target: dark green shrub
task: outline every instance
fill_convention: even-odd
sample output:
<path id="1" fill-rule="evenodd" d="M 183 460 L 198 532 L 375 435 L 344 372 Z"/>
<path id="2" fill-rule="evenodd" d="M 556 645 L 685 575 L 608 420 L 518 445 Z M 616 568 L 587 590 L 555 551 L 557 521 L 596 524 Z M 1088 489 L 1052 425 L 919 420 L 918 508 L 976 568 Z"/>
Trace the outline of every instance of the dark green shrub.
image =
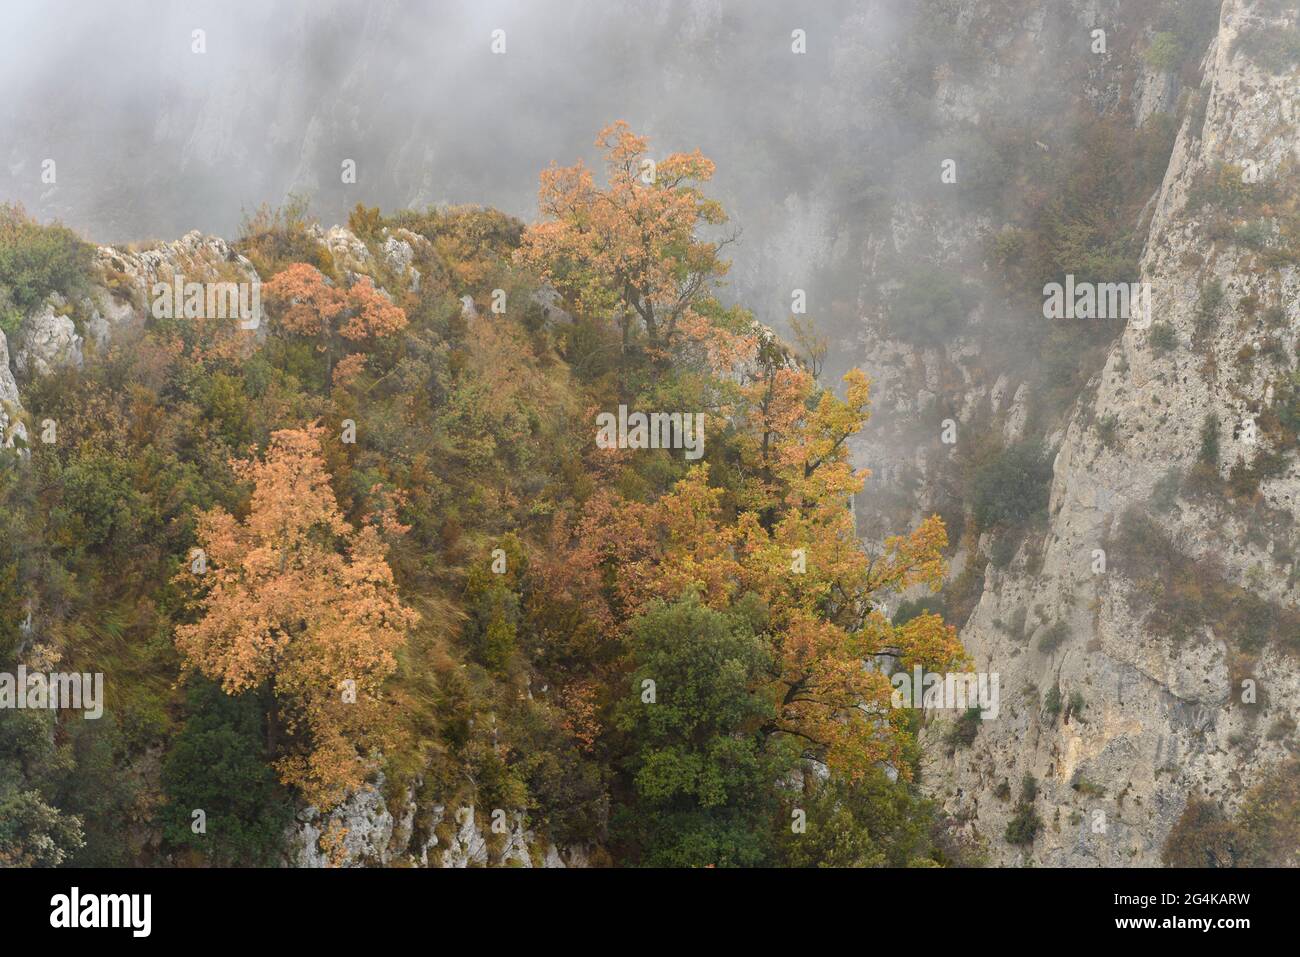
<path id="1" fill-rule="evenodd" d="M 0 329 L 7 333 L 13 332 L 24 317 L 54 292 L 71 297 L 81 286 L 92 259 L 92 247 L 82 241 L 70 230 L 58 224 L 43 226 L 29 219 L 21 206 L 0 203 Z"/>
<path id="2" fill-rule="evenodd" d="M 1048 654 L 1065 642 L 1070 636 L 1070 628 L 1064 621 L 1057 621 L 1047 628 L 1040 637 L 1037 644 L 1038 650 Z"/>
<path id="3" fill-rule="evenodd" d="M 1031 845 L 1042 826 L 1042 821 L 1032 804 L 1022 800 L 1016 803 L 1014 815 L 1008 823 L 1004 836 L 1007 843 L 1014 845 Z"/>
<path id="4" fill-rule="evenodd" d="M 981 711 L 979 707 L 973 707 L 967 709 L 954 723 L 946 738 L 948 745 L 953 748 L 968 747 L 974 742 L 980 728 L 981 720 Z"/>
<path id="5" fill-rule="evenodd" d="M 996 538 L 990 550 L 990 561 L 997 568 L 1006 568 L 1014 558 L 1018 545 L 1018 538 L 1012 535 L 1004 533 Z"/>
<path id="6" fill-rule="evenodd" d="M 256 695 L 227 696 L 212 682 L 196 681 L 188 693 L 189 716 L 164 761 L 161 779 L 166 802 L 159 815 L 166 843 L 174 848 L 189 848 L 217 865 L 266 865 L 274 863 L 286 828 L 293 818 L 292 804 L 279 785 L 266 755 L 263 710 Z M 204 811 L 206 833 L 193 832 L 195 810 Z"/>
<path id="7" fill-rule="evenodd" d="M 1112 413 L 1101 417 L 1095 424 L 1098 434 L 1104 446 L 1111 449 L 1117 448 L 1119 443 L 1118 438 L 1118 430 L 1119 420 L 1118 416 Z"/>
<path id="8" fill-rule="evenodd" d="M 1076 690 L 1070 694 L 1067 716 L 1072 718 L 1081 719 L 1085 706 L 1085 699 L 1080 691 Z"/>
<path id="9" fill-rule="evenodd" d="M 1038 792 L 1038 783 L 1033 774 L 1025 774 L 1022 780 L 1021 797 L 1021 801 L 1031 802 L 1036 799 Z"/>
<path id="10" fill-rule="evenodd" d="M 1054 717 L 1060 714 L 1062 703 L 1062 697 L 1059 685 L 1053 685 L 1044 696 L 1043 705 L 1044 713 Z"/>
<path id="11" fill-rule="evenodd" d="M 1148 334 L 1148 341 L 1152 350 L 1158 354 L 1166 354 L 1177 347 L 1178 339 L 1174 327 L 1169 323 L 1161 321 L 1153 323 Z"/>
<path id="12" fill-rule="evenodd" d="M 1017 527 L 1043 514 L 1048 502 L 1052 472 L 1051 457 L 1038 442 L 1025 442 L 1012 445 L 990 457 L 975 469 L 971 484 L 971 499 L 975 521 L 980 528 Z"/>
<path id="13" fill-rule="evenodd" d="M 1220 279 L 1215 279 L 1201 286 L 1195 317 L 1195 331 L 1198 336 L 1203 336 L 1212 331 L 1217 319 L 1217 313 L 1224 300 L 1224 293 Z"/>
<path id="14" fill-rule="evenodd" d="M 1143 58 L 1153 70 L 1164 72 L 1171 70 L 1178 64 L 1184 54 L 1183 48 L 1176 35 L 1169 32 L 1156 33 Z"/>
<path id="15" fill-rule="evenodd" d="M 1219 428 L 1219 420 L 1217 414 L 1210 413 L 1204 418 L 1201 434 L 1201 443 L 1197 461 L 1217 467 L 1220 459 Z"/>
<path id="16" fill-rule="evenodd" d="M 900 602 L 891 620 L 894 626 L 900 626 L 924 614 L 942 614 L 943 608 L 942 600 L 938 596 L 928 595 L 912 599 L 905 599 Z"/>
<path id="17" fill-rule="evenodd" d="M 1106 792 L 1104 788 L 1091 781 L 1080 772 L 1077 771 L 1071 783 L 1071 788 L 1076 791 L 1087 796 L 1094 797 L 1104 797 Z"/>
<path id="18" fill-rule="evenodd" d="M 893 337 L 917 344 L 941 344 L 949 341 L 959 332 L 975 302 L 975 293 L 953 270 L 928 265 L 909 269 L 903 276 L 903 285 L 891 295 L 887 308 L 888 330 Z"/>

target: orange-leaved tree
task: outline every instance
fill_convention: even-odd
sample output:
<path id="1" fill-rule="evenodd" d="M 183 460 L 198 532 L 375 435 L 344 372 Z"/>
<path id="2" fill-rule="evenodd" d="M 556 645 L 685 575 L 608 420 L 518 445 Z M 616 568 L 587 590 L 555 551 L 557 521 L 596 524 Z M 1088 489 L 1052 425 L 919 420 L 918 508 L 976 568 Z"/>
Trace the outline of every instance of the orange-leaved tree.
<path id="1" fill-rule="evenodd" d="M 707 465 L 695 466 L 657 506 L 649 521 L 658 532 L 657 548 L 621 572 L 631 608 L 693 590 L 712 606 L 725 609 L 746 592 L 761 596 L 768 610 L 774 665 L 767 691 L 777 703 L 777 714 L 764 731 L 795 736 L 805 744 L 806 754 L 852 776 L 883 760 L 908 773 L 902 750 L 907 715 L 891 706 L 892 686 L 883 671 L 863 664 L 881 655 L 908 669 L 917 664 L 932 671 L 966 668 L 967 660 L 954 629 L 937 615 L 923 614 L 897 627 L 878 609 L 885 597 L 919 585 L 938 590 L 947 567 L 941 552 L 948 540 L 941 519 L 932 515 L 909 534 L 889 538 L 878 553 L 867 552 L 858 538 L 847 500 L 861 489 L 863 477 L 849 463 L 845 441 L 862 427 L 868 416 L 868 381 L 858 369 L 845 376 L 846 398 L 818 388 L 807 370 L 787 366 L 764 415 L 753 405 L 742 455 L 748 480 L 737 498 L 742 508 L 736 515 L 722 505 L 723 489 L 709 486 Z"/>
<path id="2" fill-rule="evenodd" d="M 704 228 L 726 221 L 722 209 L 699 193 L 714 165 L 698 153 L 672 155 L 648 170 L 647 142 L 619 122 L 602 131 L 596 142 L 604 151 L 608 185 L 600 187 L 584 164 L 543 172 L 539 197 L 542 221 L 526 230 L 518 258 L 556 286 L 580 312 L 612 315 L 622 327 L 625 348 L 639 318 L 655 358 L 662 359 L 666 393 L 705 379 L 700 401 L 709 403 L 708 432 L 724 450 L 687 469 L 665 494 L 652 500 L 621 490 L 647 487 L 631 458 L 610 451 L 591 458 L 591 468 L 610 472 L 575 515 L 557 515 L 546 549 L 534 562 L 542 593 L 564 606 L 565 614 L 543 616 L 538 632 L 567 647 L 589 649 L 603 638 L 627 635 L 640 614 L 692 592 L 717 611 L 762 599 L 771 665 L 753 691 L 773 704 L 758 732 L 801 742 L 805 756 L 854 777 L 885 760 L 906 776 L 909 717 L 893 705 L 893 688 L 880 662 L 937 671 L 970 666 L 953 627 L 929 613 L 895 626 L 881 609 L 886 601 L 918 586 L 938 590 L 945 574 L 946 530 L 937 515 L 871 551 L 859 541 L 849 503 L 864 481 L 849 461 L 848 441 L 869 419 L 869 383 L 858 369 L 845 376 L 841 395 L 816 383 L 815 367 L 826 355 L 809 327 L 798 328 L 814 370 L 797 360 L 777 336 L 737 309 L 725 310 L 713 296 L 726 265 Z"/>
<path id="3" fill-rule="evenodd" d="M 621 328 L 625 349 L 638 317 L 653 351 L 669 349 L 694 308 L 712 295 L 716 281 L 726 273 L 729 263 L 719 258 L 719 250 L 729 239 L 710 241 L 700 235 L 702 228 L 726 222 L 721 205 L 702 196 L 697 186 L 712 177 L 715 165 L 698 151 L 671 154 L 655 164 L 648 155 L 648 139 L 633 133 L 625 122 L 618 121 L 601 131 L 595 143 L 604 150 L 607 185 L 602 189 L 582 161 L 570 167 L 551 167 L 542 172 L 538 206 L 543 220 L 526 230 L 517 257 L 520 262 L 538 270 L 577 310 L 594 317 L 612 317 Z"/>
<path id="4" fill-rule="evenodd" d="M 241 520 L 218 507 L 199 515 L 198 544 L 205 551 L 207 568 L 198 579 L 197 621 L 177 626 L 175 638 L 186 665 L 219 682 L 227 693 L 236 694 L 268 685 L 274 697 L 273 733 L 288 736 L 277 763 L 283 782 L 299 787 L 308 802 L 328 808 L 363 781 L 377 752 L 390 742 L 396 726 L 382 699 L 382 683 L 396 669 L 396 654 L 419 615 L 401 603 L 379 532 L 373 525 L 353 529 L 339 511 L 322 458 L 320 427 L 274 432 L 264 458 L 233 462 L 236 475 L 253 486 L 247 515 Z"/>
<path id="5" fill-rule="evenodd" d="M 763 599 L 772 666 L 755 690 L 774 703 L 773 717 L 759 731 L 800 741 L 804 755 L 853 778 L 885 760 L 907 777 L 908 714 L 892 706 L 893 690 L 885 671 L 868 663 L 887 660 L 909 670 L 916 664 L 928 671 L 962 670 L 970 666 L 954 629 L 938 615 L 924 614 L 895 626 L 880 608 L 886 600 L 918 586 L 938 590 L 945 574 L 947 536 L 941 519 L 931 515 L 910 533 L 889 538 L 880 549 L 866 549 L 858 537 L 848 500 L 862 488 L 864 475 L 849 462 L 847 442 L 869 419 L 869 382 L 858 369 L 845 376 L 843 397 L 818 385 L 813 375 L 761 335 L 748 342 L 749 357 L 726 416 L 733 427 L 738 461 L 693 465 L 668 493 L 652 503 L 628 501 L 609 488 L 591 496 L 579 521 L 560 527 L 538 565 L 548 573 L 547 595 L 568 595 L 586 608 L 587 617 L 606 631 L 624 628 L 657 599 L 671 602 L 692 591 L 713 609 L 725 610 L 749 594 Z"/>
<path id="6" fill-rule="evenodd" d="M 347 289 L 331 284 L 319 270 L 307 263 L 293 263 L 272 277 L 262 289 L 282 330 L 297 335 L 317 338 L 318 349 L 326 354 L 327 364 L 332 369 L 337 338 L 350 344 L 391 335 L 406 327 L 407 317 L 403 309 L 392 302 L 365 276 L 360 277 Z M 350 374 L 354 374 L 360 362 L 359 353 L 348 356 Z"/>

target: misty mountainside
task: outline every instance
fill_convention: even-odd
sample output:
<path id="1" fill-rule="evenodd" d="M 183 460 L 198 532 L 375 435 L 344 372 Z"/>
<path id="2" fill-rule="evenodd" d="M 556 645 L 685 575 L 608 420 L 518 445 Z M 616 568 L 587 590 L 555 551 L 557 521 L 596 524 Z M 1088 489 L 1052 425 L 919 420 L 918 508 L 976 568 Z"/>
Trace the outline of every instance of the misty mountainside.
<path id="1" fill-rule="evenodd" d="M 716 192 L 745 238 L 734 249 L 734 293 L 765 322 L 778 322 L 789 308 L 791 288 L 820 286 L 822 308 L 829 313 L 831 286 L 823 273 L 833 261 L 855 271 L 855 251 L 836 239 L 847 219 L 859 213 L 916 135 L 888 85 L 899 71 L 897 40 L 922 13 L 901 0 L 868 5 L 842 0 L 805 6 L 793 23 L 785 3 L 769 0 L 739 6 L 714 0 L 640 0 L 616 5 L 590 0 L 546 6 L 509 0 L 412 6 L 395 0 L 294 0 L 269 6 L 244 0 L 151 10 L 128 5 L 19 4 L 0 43 L 0 82 L 11 92 L 0 105 L 0 191 L 42 220 L 57 218 L 98 243 L 171 239 L 193 230 L 232 237 L 244 212 L 306 194 L 323 222 L 341 223 L 359 199 L 387 210 L 448 203 L 485 204 L 528 220 L 536 209 L 536 173 L 551 162 L 594 157 L 590 138 L 613 117 L 623 117 L 666 152 L 698 148 L 731 172 Z M 791 32 L 797 27 L 810 36 L 814 55 L 791 56 Z M 63 49 L 76 71 L 31 51 Z M 56 182 L 41 177 L 46 158 L 56 161 Z M 58 11 L 82 26 L 65 35 Z M 194 53 L 195 31 L 202 31 L 203 53 Z"/>
<path id="2" fill-rule="evenodd" d="M 978 670 L 1000 673 L 1003 707 L 997 721 L 936 722 L 926 732 L 925 786 L 999 864 L 1220 866 L 1295 862 L 1295 817 L 1283 795 L 1294 793 L 1300 611 L 1298 607 L 1297 298 L 1297 15 L 1289 3 L 1065 4 L 1074 23 L 1062 52 L 1060 23 L 1038 5 L 1023 5 L 1023 19 L 988 22 L 989 4 L 949 4 L 950 25 L 990 36 L 991 58 L 945 74 L 933 94 L 947 137 L 1006 135 L 999 187 L 1015 192 L 961 211 L 922 198 L 901 198 L 874 231 L 864 263 L 864 366 L 877 385 L 877 414 L 854 447 L 856 460 L 878 468 L 859 499 L 859 527 L 875 531 L 911 513 L 939 510 L 959 546 L 942 600 L 920 598 L 899 611 L 934 607 L 956 624 Z M 1043 319 L 1044 292 L 1068 274 L 1081 283 L 1150 283 L 1153 309 L 1145 321 Z M 1055 121 L 1027 123 L 1001 96 L 1006 85 L 1072 97 Z M 1086 46 L 1092 27 L 1107 28 L 1107 54 L 1090 56 Z"/>
<path id="3" fill-rule="evenodd" d="M 0 590 L 0 669 L 104 671 L 105 720 L 0 710 L 0 864 L 375 866 L 1295 866 L 1300 847 L 1300 220 L 1300 12 L 1283 0 L 963 0 L 786 6 L 705 0 L 542 7 L 506 2 L 433 10 L 338 1 L 262 8 L 242 3 L 160 11 L 96 9 L 62 61 L 22 55 L 53 21 L 22 4 L 0 49 L 0 76 L 14 93 L 0 110 Z M 888 678 L 911 672 L 997 676 L 997 708 L 898 708 Z M 596 438 L 596 415 L 631 410 L 700 415 L 702 454 Z M 260 295 L 259 315 L 187 304 L 186 283 Z M 1044 312 L 1051 286 L 1102 290 L 1062 319 Z M 634 181 L 642 158 L 656 161 L 659 180 Z"/>

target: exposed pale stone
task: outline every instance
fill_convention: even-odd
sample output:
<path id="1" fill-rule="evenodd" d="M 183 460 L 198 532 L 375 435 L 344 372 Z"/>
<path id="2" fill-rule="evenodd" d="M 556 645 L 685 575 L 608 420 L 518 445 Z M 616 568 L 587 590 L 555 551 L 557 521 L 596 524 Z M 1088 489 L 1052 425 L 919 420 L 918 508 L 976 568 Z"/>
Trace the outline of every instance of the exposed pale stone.
<path id="1" fill-rule="evenodd" d="M 71 318 L 56 311 L 66 305 L 61 297 L 55 293 L 38 309 L 23 321 L 18 334 L 19 345 L 14 356 L 15 369 L 19 376 L 45 375 L 62 366 L 81 367 L 83 362 L 82 351 L 82 337 L 77 334 L 75 324 Z"/>

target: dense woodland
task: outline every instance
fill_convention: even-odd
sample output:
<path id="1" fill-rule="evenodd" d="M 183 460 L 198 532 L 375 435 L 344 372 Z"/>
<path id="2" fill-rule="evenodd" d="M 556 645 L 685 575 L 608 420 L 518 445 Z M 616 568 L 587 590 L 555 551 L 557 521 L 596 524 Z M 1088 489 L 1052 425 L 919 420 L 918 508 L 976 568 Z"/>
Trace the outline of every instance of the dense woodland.
<path id="1" fill-rule="evenodd" d="M 530 227 L 487 208 L 448 208 L 388 215 L 358 205 L 348 226 L 374 249 L 398 226 L 417 234 L 418 286 L 371 259 L 370 275 L 337 268 L 300 204 L 250 215 L 236 247 L 263 277 L 264 324 L 252 333 L 227 320 L 147 318 L 84 362 L 27 383 L 22 417 L 57 422 L 57 441 L 0 453 L 0 664 L 105 673 L 107 713 L 97 722 L 50 712 L 0 710 L 0 863 L 17 864 L 278 864 L 296 810 L 334 807 L 362 782 L 382 780 L 390 797 L 417 792 L 416 841 L 429 833 L 433 804 L 520 813 L 534 833 L 615 865 L 905 865 L 959 862 L 942 822 L 918 792 L 917 711 L 891 708 L 888 677 L 865 660 L 943 671 L 967 666 L 954 628 L 930 612 L 888 619 L 879 607 L 904 592 L 939 588 L 948 538 L 938 516 L 877 544 L 858 541 L 849 504 L 864 478 L 848 464 L 845 442 L 869 417 L 869 384 L 859 371 L 825 383 L 814 374 L 824 352 L 811 329 L 793 347 L 717 296 L 727 270 L 725 212 L 706 195 L 713 165 L 699 153 L 668 155 L 644 178 L 645 140 L 618 123 L 600 134 L 605 169 L 551 167 L 541 175 L 540 220 Z M 11 207 L 0 220 L 0 263 L 14 316 L 57 290 L 74 300 L 90 269 L 91 249 L 62 227 L 35 225 Z M 689 462 L 679 449 L 598 449 L 594 417 L 617 408 L 705 413 L 705 456 Z M 205 809 L 206 834 L 192 832 L 192 809 Z"/>

